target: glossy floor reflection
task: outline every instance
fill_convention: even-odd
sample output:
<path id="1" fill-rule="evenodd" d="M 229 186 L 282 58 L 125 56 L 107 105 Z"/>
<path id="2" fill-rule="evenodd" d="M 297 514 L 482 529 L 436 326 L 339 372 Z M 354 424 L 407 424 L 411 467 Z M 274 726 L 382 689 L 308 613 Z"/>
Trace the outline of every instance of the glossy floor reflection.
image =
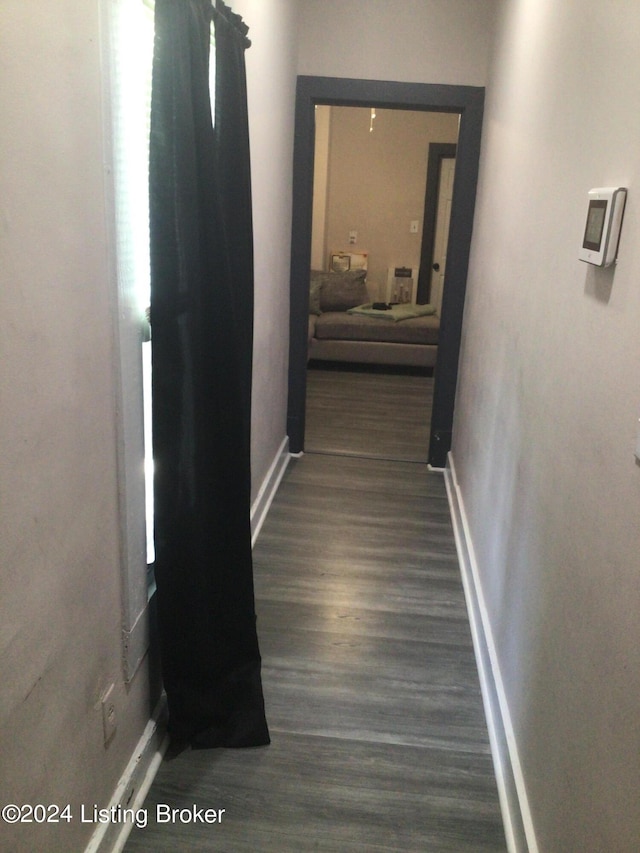
<path id="1" fill-rule="evenodd" d="M 126 851 L 413 851 L 469 853 L 506 850 L 483 710 L 443 480 L 422 464 L 310 454 L 292 461 L 253 552 L 258 628 L 263 658 L 263 680 L 272 744 L 262 749 L 187 752 L 162 765 L 146 802 L 150 818 L 147 827 L 133 829 Z M 220 823 L 158 823 L 153 816 L 158 802 L 178 808 L 226 809 Z"/>
<path id="2" fill-rule="evenodd" d="M 326 366 L 307 370 L 306 426 L 305 445 L 307 452 L 324 452 L 377 458 L 427 462 L 434 383 L 433 377 L 410 372 L 370 370 L 351 368 L 342 370 L 330 369 Z"/>

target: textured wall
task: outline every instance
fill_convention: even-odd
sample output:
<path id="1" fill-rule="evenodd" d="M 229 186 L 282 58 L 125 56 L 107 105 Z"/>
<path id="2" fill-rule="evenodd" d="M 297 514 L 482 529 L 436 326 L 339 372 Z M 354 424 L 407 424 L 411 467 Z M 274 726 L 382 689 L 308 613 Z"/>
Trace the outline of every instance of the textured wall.
<path id="1" fill-rule="evenodd" d="M 640 731 L 638 700 L 640 693 L 639 569 L 640 565 L 640 467 L 633 458 L 640 405 L 640 310 L 637 177 L 640 169 L 640 116 L 638 91 L 640 18 L 635 2 L 619 2 L 607 8 L 594 0 L 557 4 L 525 0 L 503 4 L 494 68 L 490 78 L 455 422 L 453 453 L 468 518 L 541 851 L 636 851 L 639 843 Z M 621 184 L 630 188 L 617 269 L 603 272 L 578 261 L 589 187 Z"/>

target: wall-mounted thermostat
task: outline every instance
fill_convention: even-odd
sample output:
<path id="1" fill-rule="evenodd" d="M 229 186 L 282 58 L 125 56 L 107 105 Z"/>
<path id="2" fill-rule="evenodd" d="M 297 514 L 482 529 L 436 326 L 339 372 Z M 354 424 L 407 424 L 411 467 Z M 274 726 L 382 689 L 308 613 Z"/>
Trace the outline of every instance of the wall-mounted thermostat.
<path id="1" fill-rule="evenodd" d="M 579 254 L 579 259 L 597 266 L 606 267 L 616 262 L 621 227 L 627 192 L 626 188 L 621 187 L 594 188 L 588 192 L 588 207 L 583 241 Z"/>

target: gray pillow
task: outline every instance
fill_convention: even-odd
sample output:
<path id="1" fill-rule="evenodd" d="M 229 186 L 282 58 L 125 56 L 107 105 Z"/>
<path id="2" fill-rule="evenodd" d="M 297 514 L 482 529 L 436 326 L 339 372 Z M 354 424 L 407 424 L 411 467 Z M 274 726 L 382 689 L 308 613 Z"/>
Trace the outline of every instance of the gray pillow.
<path id="1" fill-rule="evenodd" d="M 320 308 L 322 312 L 335 311 L 344 311 L 370 301 L 366 285 L 366 270 L 352 270 L 343 272 L 322 273 L 320 292 Z"/>

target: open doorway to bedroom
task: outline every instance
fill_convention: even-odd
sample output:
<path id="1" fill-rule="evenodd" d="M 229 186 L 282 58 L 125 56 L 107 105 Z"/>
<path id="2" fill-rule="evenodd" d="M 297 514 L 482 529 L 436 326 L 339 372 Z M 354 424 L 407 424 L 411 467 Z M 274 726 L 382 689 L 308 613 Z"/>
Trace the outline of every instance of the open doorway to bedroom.
<path id="1" fill-rule="evenodd" d="M 477 180 L 484 97 L 484 89 L 475 87 L 406 83 L 303 76 L 298 78 L 296 98 L 292 227 L 289 386 L 288 430 L 291 451 L 295 453 L 305 449 L 307 370 L 309 339 L 309 277 L 311 265 L 311 241 L 314 175 L 315 107 L 322 104 L 333 106 L 356 106 L 370 109 L 410 110 L 456 114 L 460 116 L 447 257 L 447 283 L 443 295 L 442 316 L 437 345 L 438 354 L 434 382 L 428 461 L 433 467 L 444 467 L 451 440 L 460 341 Z"/>
<path id="2" fill-rule="evenodd" d="M 425 335 L 435 335 L 434 326 L 440 319 L 459 117 L 457 113 L 417 110 L 323 105 L 315 105 L 314 169 L 311 250 L 312 288 L 328 272 L 358 265 L 364 268 L 363 294 L 350 296 L 351 301 L 379 304 L 433 305 L 434 314 L 407 324 L 404 320 L 390 323 L 391 312 L 373 312 L 368 328 L 356 326 L 351 333 L 367 337 L 361 343 L 334 341 L 330 335 L 346 333 L 347 316 L 330 311 L 313 323 L 322 342 L 313 339 L 307 373 L 306 415 L 306 450 L 422 462 L 427 460 L 437 346 L 425 366 L 420 342 Z M 335 291 L 340 275 L 333 275 L 329 285 Z M 414 355 L 405 341 L 415 335 Z M 332 320 L 343 323 L 332 333 Z M 341 311 L 352 303 L 332 306 Z M 388 341 L 377 346 L 377 337 Z"/>

